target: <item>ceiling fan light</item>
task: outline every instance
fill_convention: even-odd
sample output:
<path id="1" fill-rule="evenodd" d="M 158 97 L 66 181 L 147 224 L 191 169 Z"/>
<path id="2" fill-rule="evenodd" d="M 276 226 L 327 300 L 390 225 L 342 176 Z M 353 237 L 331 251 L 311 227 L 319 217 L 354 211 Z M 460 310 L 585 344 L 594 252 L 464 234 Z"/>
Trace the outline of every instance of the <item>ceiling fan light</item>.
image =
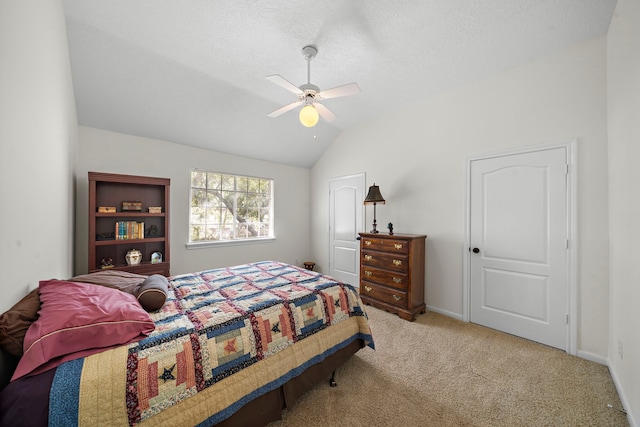
<path id="1" fill-rule="evenodd" d="M 305 105 L 300 111 L 299 115 L 299 119 L 302 125 L 306 127 L 311 127 L 315 126 L 318 122 L 319 118 L 319 113 L 313 105 Z"/>

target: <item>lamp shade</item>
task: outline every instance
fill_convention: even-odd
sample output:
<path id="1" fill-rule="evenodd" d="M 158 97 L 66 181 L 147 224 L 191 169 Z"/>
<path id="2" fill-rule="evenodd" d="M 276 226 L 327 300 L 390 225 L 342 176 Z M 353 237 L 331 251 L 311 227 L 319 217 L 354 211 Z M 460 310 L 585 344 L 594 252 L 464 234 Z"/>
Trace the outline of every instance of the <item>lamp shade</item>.
<path id="1" fill-rule="evenodd" d="M 319 118 L 319 113 L 313 105 L 309 104 L 303 107 L 300 111 L 299 115 L 299 119 L 302 124 L 307 127 L 311 127 L 315 126 L 318 122 Z"/>
<path id="2" fill-rule="evenodd" d="M 364 201 L 364 205 L 371 204 L 385 204 L 385 200 L 381 194 L 378 186 L 374 184 L 369 188 L 368 193 Z"/>

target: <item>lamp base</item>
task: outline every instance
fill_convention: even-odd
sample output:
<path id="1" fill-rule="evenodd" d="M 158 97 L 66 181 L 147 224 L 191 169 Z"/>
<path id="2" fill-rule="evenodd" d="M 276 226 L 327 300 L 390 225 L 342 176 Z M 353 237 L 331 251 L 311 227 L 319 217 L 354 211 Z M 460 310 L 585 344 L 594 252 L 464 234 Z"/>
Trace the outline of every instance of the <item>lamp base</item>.
<path id="1" fill-rule="evenodd" d="M 373 229 L 369 232 L 373 234 L 378 234 L 379 232 L 377 229 L 376 210 L 376 204 L 375 201 L 373 204 L 374 208 L 374 214 L 373 223 L 372 222 Z"/>

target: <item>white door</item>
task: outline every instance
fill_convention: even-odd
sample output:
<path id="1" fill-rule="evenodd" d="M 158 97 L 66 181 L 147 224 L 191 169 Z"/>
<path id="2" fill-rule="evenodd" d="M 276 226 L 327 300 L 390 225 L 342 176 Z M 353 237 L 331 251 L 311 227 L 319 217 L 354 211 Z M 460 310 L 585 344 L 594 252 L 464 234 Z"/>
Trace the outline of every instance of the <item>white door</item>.
<path id="1" fill-rule="evenodd" d="M 470 162 L 470 319 L 473 322 L 561 349 L 567 350 L 568 292 L 568 243 L 567 154 L 565 146 L 476 160 Z"/>
<path id="2" fill-rule="evenodd" d="M 338 280 L 352 285 L 357 288 L 359 283 L 359 249 L 358 232 L 362 231 L 363 223 L 363 209 L 365 178 L 363 174 L 330 179 L 330 214 L 329 218 L 330 268 L 329 274 Z"/>

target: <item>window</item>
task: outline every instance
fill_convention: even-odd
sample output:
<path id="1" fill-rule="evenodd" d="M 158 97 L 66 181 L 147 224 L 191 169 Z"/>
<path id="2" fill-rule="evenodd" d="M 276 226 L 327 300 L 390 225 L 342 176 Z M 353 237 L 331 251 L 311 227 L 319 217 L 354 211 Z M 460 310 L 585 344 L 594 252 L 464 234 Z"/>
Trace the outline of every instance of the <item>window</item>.
<path id="1" fill-rule="evenodd" d="M 273 179 L 268 179 L 195 170 L 191 170 L 190 217 L 190 243 L 246 240 L 270 238 L 274 238 L 273 225 Z"/>

